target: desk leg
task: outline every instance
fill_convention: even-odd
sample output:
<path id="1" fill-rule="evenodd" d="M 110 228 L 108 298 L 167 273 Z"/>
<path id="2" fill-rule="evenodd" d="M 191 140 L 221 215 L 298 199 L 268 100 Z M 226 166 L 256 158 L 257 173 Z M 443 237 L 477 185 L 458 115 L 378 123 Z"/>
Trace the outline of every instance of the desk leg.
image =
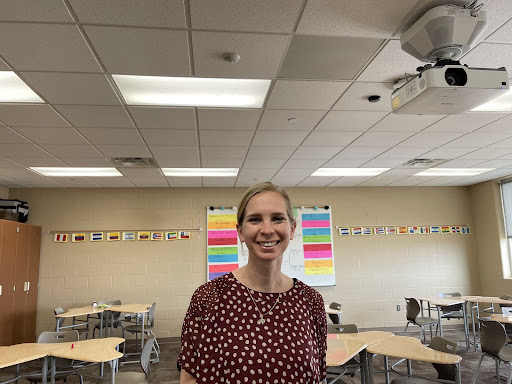
<path id="1" fill-rule="evenodd" d="M 50 359 L 51 363 L 51 384 L 55 384 L 56 368 L 56 358 L 52 356 Z"/>
<path id="2" fill-rule="evenodd" d="M 100 315 L 100 338 L 103 338 L 103 323 L 104 315 L 104 311 L 102 311 Z"/>
<path id="3" fill-rule="evenodd" d="M 385 382 L 386 384 L 390 384 L 389 377 L 389 360 L 388 356 L 384 356 L 384 360 L 385 374 Z"/>
<path id="4" fill-rule="evenodd" d="M 367 382 L 367 353 L 365 348 L 364 350 L 359 353 L 360 358 L 361 370 L 361 384 L 366 384 Z"/>
<path id="5" fill-rule="evenodd" d="M 118 360 L 114 360 L 110 361 L 111 370 L 110 375 L 110 382 L 111 384 L 115 384 L 115 373 L 116 361 Z"/>
<path id="6" fill-rule="evenodd" d="M 438 314 L 439 328 L 440 332 L 440 336 L 443 337 L 443 332 L 441 318 L 441 313 L 440 306 L 436 306 Z"/>
<path id="7" fill-rule="evenodd" d="M 145 317 L 146 313 L 143 312 L 142 315 L 141 335 L 141 353 L 144 346 L 144 338 L 145 334 L 144 330 L 145 322 Z"/>
<path id="8" fill-rule="evenodd" d="M 373 354 L 369 353 L 367 355 L 368 377 L 368 384 L 373 384 Z"/>
<path id="9" fill-rule="evenodd" d="M 460 366 L 460 362 L 456 364 L 455 381 L 456 384 L 461 384 Z"/>
<path id="10" fill-rule="evenodd" d="M 475 349 L 475 353 L 477 351 L 476 334 L 475 324 L 474 309 L 474 303 L 471 302 L 469 303 L 470 307 L 471 315 L 472 325 L 473 341 Z"/>
<path id="11" fill-rule="evenodd" d="M 467 312 L 467 302 L 463 302 L 465 303 L 462 303 L 462 308 L 464 319 L 464 327 L 466 343 L 466 351 L 469 351 L 470 347 L 469 332 L 469 328 Z"/>
<path id="12" fill-rule="evenodd" d="M 407 360 L 407 372 L 410 377 L 412 374 L 412 365 L 411 360 Z"/>
<path id="13" fill-rule="evenodd" d="M 48 356 L 44 356 L 42 362 L 42 384 L 47 384 L 48 366 Z"/>

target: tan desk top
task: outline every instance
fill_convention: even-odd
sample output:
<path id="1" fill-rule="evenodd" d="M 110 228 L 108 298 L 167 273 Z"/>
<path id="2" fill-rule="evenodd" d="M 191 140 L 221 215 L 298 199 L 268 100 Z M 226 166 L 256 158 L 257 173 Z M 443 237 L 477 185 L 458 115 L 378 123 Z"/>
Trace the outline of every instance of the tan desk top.
<path id="1" fill-rule="evenodd" d="M 0 348 L 0 368 L 2 368 L 23 363 L 44 357 L 50 354 L 54 350 L 63 348 L 62 344 L 66 345 L 67 343 L 46 344 L 28 343 L 24 343 Z"/>
<path id="2" fill-rule="evenodd" d="M 94 314 L 103 312 L 106 309 L 100 308 L 93 308 L 91 304 L 90 306 L 83 307 L 77 308 L 72 308 L 68 310 L 68 311 L 58 315 L 55 315 L 55 317 L 60 318 L 66 318 L 78 316 L 82 316 L 90 314 Z"/>
<path id="3" fill-rule="evenodd" d="M 443 306 L 447 306 L 459 304 L 464 303 L 466 300 L 461 297 L 448 297 L 444 298 L 432 297 L 428 297 L 424 298 L 420 298 L 419 300 L 426 301 L 433 305 Z"/>
<path id="4" fill-rule="evenodd" d="M 497 297 L 491 297 L 479 296 L 477 297 L 473 297 L 473 299 L 469 301 L 480 303 L 497 304 L 507 304 L 512 305 L 512 301 L 508 300 L 504 300 Z"/>
<path id="5" fill-rule="evenodd" d="M 367 345 L 363 342 L 356 340 L 341 340 L 329 338 L 327 341 L 327 347 L 326 362 L 327 366 L 338 366 L 342 365 L 346 363 L 353 357 L 360 352 L 365 349 Z"/>
<path id="6" fill-rule="evenodd" d="M 496 321 L 501 323 L 512 324 L 512 315 L 495 314 L 491 314 L 491 320 Z"/>
<path id="7" fill-rule="evenodd" d="M 380 331 L 367 331 L 369 332 L 352 333 L 348 333 L 328 334 L 328 339 L 335 338 L 342 340 L 356 340 L 364 343 L 368 345 L 368 346 L 376 343 L 386 338 L 394 336 L 394 334 L 390 332 Z"/>
<path id="8" fill-rule="evenodd" d="M 401 336 L 395 336 L 393 337 L 389 337 L 367 347 L 368 353 L 407 359 L 418 361 L 442 364 L 457 364 L 462 358 L 457 355 L 436 351 L 425 346 L 416 338 Z"/>
<path id="9" fill-rule="evenodd" d="M 124 338 L 113 337 L 108 338 L 84 340 L 71 343 L 62 343 L 61 345 L 68 344 L 63 348 L 55 350 L 50 353 L 51 356 L 75 360 L 79 360 L 99 363 L 117 359 L 123 357 L 123 354 L 116 350 L 116 346 L 124 342 Z M 71 344 L 73 344 L 73 348 L 71 348 Z"/>
<path id="10" fill-rule="evenodd" d="M 108 308 L 108 310 L 116 312 L 131 313 L 145 313 L 149 312 L 149 308 L 153 305 L 151 304 L 122 304 L 120 305 L 113 305 Z"/>

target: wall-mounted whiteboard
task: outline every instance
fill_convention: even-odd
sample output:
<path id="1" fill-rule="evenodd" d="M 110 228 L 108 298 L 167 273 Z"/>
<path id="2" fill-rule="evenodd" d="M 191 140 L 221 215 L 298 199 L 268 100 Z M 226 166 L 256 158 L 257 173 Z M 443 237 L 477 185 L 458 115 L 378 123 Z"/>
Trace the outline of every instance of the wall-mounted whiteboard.
<path id="1" fill-rule="evenodd" d="M 311 286 L 330 286 L 335 284 L 333 237 L 331 208 L 320 207 L 316 210 L 312 208 L 294 208 L 294 214 L 297 224 L 294 238 L 283 256 L 282 272 L 291 277 L 296 278 Z M 213 209 L 207 208 L 207 261 L 208 281 L 247 264 L 248 252 L 246 247 L 242 252 L 242 245 L 237 235 L 236 226 L 236 209 Z"/>

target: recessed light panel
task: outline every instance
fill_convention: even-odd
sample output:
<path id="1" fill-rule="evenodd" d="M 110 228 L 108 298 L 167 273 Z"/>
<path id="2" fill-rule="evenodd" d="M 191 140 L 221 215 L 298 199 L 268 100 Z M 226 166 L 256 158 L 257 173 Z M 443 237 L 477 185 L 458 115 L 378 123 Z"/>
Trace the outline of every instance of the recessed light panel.
<path id="1" fill-rule="evenodd" d="M 239 169 L 237 168 L 161 168 L 165 176 L 182 177 L 232 177 L 237 176 Z"/>
<path id="2" fill-rule="evenodd" d="M 510 90 L 503 95 L 494 99 L 475 108 L 471 110 L 473 111 L 497 112 L 508 112 L 512 111 L 512 90 Z"/>
<path id="3" fill-rule="evenodd" d="M 185 77 L 169 77 L 125 75 L 112 75 L 128 105 L 183 106 L 210 107 L 253 108 L 261 108 L 272 80 L 246 79 L 199 78 Z"/>
<path id="4" fill-rule="evenodd" d="M 0 71 L 0 102 L 27 103 L 43 103 L 45 102 L 12 71 Z"/>
<path id="5" fill-rule="evenodd" d="M 320 168 L 311 175 L 313 176 L 360 176 L 358 177 L 365 176 L 375 176 L 380 174 L 389 170 L 391 168 Z"/>
<path id="6" fill-rule="evenodd" d="M 470 177 L 471 176 L 475 176 L 484 173 L 495 170 L 495 168 L 431 168 L 415 174 L 414 176 L 466 176 Z"/>
<path id="7" fill-rule="evenodd" d="M 30 167 L 30 169 L 45 176 L 58 177 L 112 177 L 123 176 L 116 168 L 99 168 L 89 167 L 85 168 L 59 167 Z"/>

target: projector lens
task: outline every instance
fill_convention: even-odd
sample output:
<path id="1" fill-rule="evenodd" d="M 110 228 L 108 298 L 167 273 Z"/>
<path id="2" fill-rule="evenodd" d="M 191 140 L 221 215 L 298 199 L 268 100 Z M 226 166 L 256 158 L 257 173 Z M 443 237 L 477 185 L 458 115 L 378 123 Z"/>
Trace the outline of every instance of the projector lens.
<path id="1" fill-rule="evenodd" d="M 462 68 L 447 68 L 445 74 L 445 79 L 448 85 L 453 86 L 462 86 L 466 85 L 467 81 L 467 75 L 464 69 Z"/>

